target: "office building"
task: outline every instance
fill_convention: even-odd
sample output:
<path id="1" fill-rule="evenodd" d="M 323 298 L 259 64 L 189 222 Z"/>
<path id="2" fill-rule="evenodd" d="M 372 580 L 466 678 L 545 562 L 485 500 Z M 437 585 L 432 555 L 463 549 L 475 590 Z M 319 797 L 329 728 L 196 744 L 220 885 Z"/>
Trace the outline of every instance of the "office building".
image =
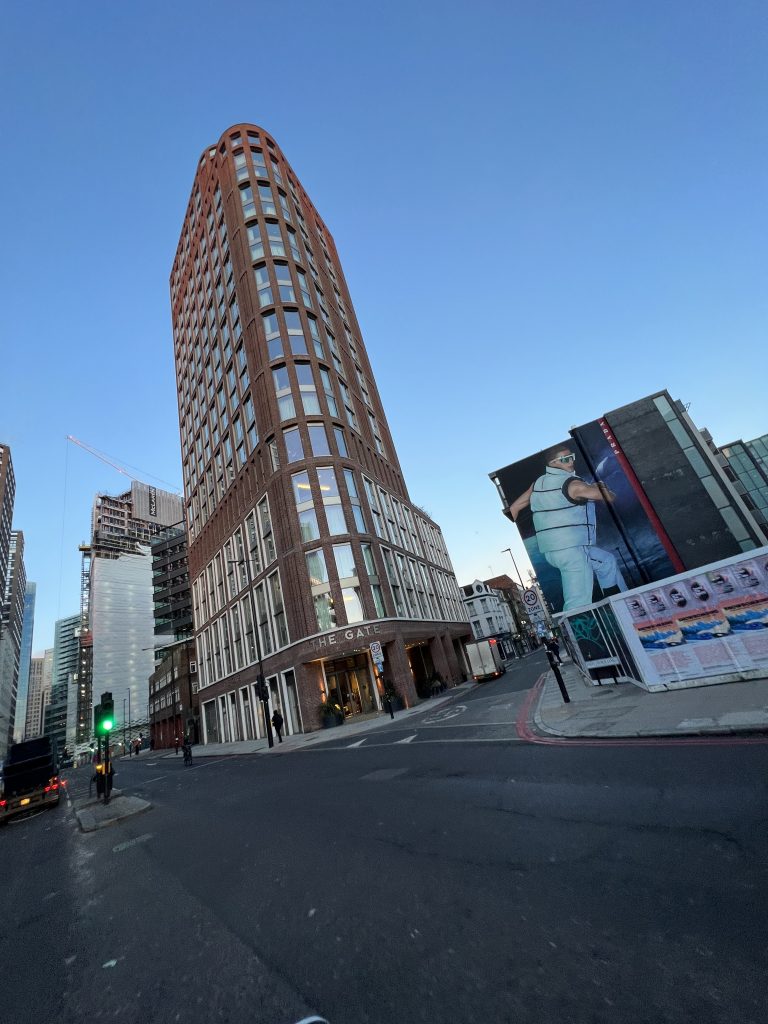
<path id="1" fill-rule="evenodd" d="M 664 390 L 604 414 L 601 418 L 571 429 L 568 437 L 539 452 L 490 474 L 499 492 L 505 513 L 515 520 L 550 608 L 556 613 L 584 607 L 601 598 L 749 551 L 768 542 L 762 525 L 726 473 L 682 403 Z M 571 494 L 573 484 L 589 487 L 583 498 Z"/>
<path id="2" fill-rule="evenodd" d="M 71 747 L 76 738 L 72 735 L 74 715 L 70 707 L 77 702 L 77 684 L 78 678 L 80 617 L 79 613 L 59 620 L 55 624 L 55 632 L 53 653 L 50 703 L 45 712 L 44 731 L 55 743 L 60 754 L 66 746 Z"/>
<path id="3" fill-rule="evenodd" d="M 14 733 L 14 741 L 18 742 L 23 739 L 25 728 L 29 683 L 29 679 L 34 629 L 34 620 L 36 597 L 36 583 L 28 582 L 25 590 L 23 620 L 21 639 L 21 644 Z"/>
<path id="4" fill-rule="evenodd" d="M 764 531 L 768 532 L 768 459 L 761 456 L 760 452 L 763 445 L 763 439 L 757 439 L 751 443 L 739 440 L 720 446 L 718 450 L 723 459 L 723 469 L 742 499 Z"/>
<path id="5" fill-rule="evenodd" d="M 179 496 L 139 481 L 133 481 L 130 490 L 118 495 L 98 494 L 93 502 L 90 543 L 81 545 L 81 619 L 76 739 L 78 743 L 86 742 L 93 732 L 92 713 L 94 692 L 98 703 L 101 692 L 113 690 L 116 712 L 130 699 L 133 711 L 147 718 L 147 680 L 154 668 L 154 634 L 151 554 L 150 541 L 174 524 L 183 521 L 183 503 Z M 120 658 L 125 658 L 125 672 L 120 672 Z"/>
<path id="6" fill-rule="evenodd" d="M 205 739 L 225 741 L 263 733 L 253 690 L 261 657 L 273 707 L 281 708 L 287 732 L 319 728 L 322 704 L 330 699 L 352 715 L 378 712 L 385 677 L 408 705 L 428 693 L 432 670 L 450 680 L 460 676 L 460 640 L 469 634 L 457 585 L 439 527 L 410 500 L 333 238 L 276 141 L 260 127 L 244 123 L 230 129 L 200 156 L 170 280 L 189 555 Z M 371 655 L 371 644 L 382 645 L 383 677 Z"/>
<path id="7" fill-rule="evenodd" d="M 0 444 L 0 586 L 3 586 L 7 576 L 15 495 L 15 479 L 10 448 L 6 445 Z"/>
<path id="8" fill-rule="evenodd" d="M 8 746 L 13 743 L 22 642 L 26 586 L 26 573 L 24 563 L 24 537 L 22 532 L 11 530 L 7 565 L 3 593 L 3 602 L 0 611 L 0 758 L 5 756 Z"/>
<path id="9" fill-rule="evenodd" d="M 44 715 L 50 700 L 50 695 L 52 672 L 53 649 L 49 649 L 41 656 L 31 657 L 30 664 L 29 683 L 23 739 L 35 737 L 43 733 L 45 724 Z"/>

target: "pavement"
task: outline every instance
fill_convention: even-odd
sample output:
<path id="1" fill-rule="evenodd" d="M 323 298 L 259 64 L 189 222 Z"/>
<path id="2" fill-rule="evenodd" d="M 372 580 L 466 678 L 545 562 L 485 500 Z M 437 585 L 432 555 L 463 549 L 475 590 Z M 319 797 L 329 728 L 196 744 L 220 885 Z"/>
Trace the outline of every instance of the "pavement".
<path id="1" fill-rule="evenodd" d="M 564 703 L 552 670 L 546 674 L 533 715 L 533 724 L 539 732 L 560 737 L 614 738 L 716 734 L 768 733 L 768 679 L 751 680 L 652 693 L 630 683 L 595 685 L 587 681 L 574 662 L 564 661 L 561 671 L 571 703 Z"/>

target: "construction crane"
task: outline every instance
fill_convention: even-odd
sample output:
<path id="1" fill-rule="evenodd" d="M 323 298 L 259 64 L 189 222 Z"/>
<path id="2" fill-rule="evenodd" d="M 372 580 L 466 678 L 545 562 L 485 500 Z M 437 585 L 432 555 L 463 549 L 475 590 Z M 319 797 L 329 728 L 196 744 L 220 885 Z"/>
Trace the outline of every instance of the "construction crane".
<path id="1" fill-rule="evenodd" d="M 75 437 L 72 435 L 66 435 L 67 441 L 71 442 L 108 465 L 119 473 L 136 482 L 145 482 L 140 478 L 135 476 L 107 455 Z M 170 488 L 175 493 L 180 493 L 180 488 L 177 487 L 160 478 L 155 477 L 149 474 L 144 475 L 154 479 Z"/>

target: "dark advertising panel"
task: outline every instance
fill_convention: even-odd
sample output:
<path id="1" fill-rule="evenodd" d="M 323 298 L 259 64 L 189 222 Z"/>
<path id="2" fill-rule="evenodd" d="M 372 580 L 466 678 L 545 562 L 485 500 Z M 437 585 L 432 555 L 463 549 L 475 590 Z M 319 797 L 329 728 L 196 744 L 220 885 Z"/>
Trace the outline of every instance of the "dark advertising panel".
<path id="1" fill-rule="evenodd" d="M 642 491 L 631 477 L 631 467 L 621 461 L 619 448 L 598 420 L 572 432 L 575 436 L 492 474 L 508 509 L 508 515 L 515 521 L 547 601 L 554 613 L 582 608 L 601 598 L 675 574 L 682 567 L 674 562 L 674 552 L 649 506 L 644 508 Z"/>

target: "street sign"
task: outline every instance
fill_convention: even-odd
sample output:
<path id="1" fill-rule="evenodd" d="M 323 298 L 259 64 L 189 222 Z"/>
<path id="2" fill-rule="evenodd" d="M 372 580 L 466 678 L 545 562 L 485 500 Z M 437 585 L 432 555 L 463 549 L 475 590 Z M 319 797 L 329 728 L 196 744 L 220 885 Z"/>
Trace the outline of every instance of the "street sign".
<path id="1" fill-rule="evenodd" d="M 373 641 L 370 645 L 370 652 L 372 657 L 375 662 L 381 660 L 383 663 L 383 654 L 382 649 L 381 642 L 377 641 Z"/>
<path id="2" fill-rule="evenodd" d="M 523 601 L 528 608 L 531 609 L 535 607 L 539 604 L 539 596 L 536 590 L 532 588 L 527 588 L 523 594 Z"/>

